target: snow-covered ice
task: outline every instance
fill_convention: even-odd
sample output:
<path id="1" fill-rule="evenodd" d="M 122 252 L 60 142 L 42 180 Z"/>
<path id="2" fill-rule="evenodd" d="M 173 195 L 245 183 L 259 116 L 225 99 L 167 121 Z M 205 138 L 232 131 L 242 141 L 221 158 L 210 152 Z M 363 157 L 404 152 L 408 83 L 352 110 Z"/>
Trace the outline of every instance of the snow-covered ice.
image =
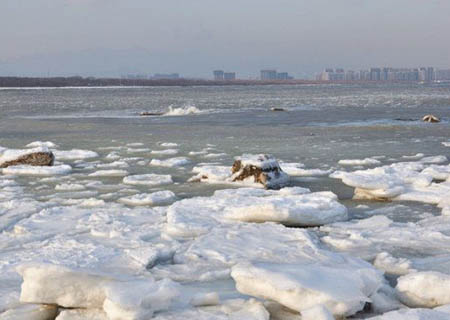
<path id="1" fill-rule="evenodd" d="M 3 174 L 12 175 L 22 175 L 39 176 L 43 176 L 62 175 L 70 173 L 72 171 L 72 167 L 68 165 L 44 166 L 17 165 L 18 166 L 12 166 L 5 168 L 1 169 Z"/>
<path id="2" fill-rule="evenodd" d="M 371 158 L 366 158 L 364 159 L 343 159 L 338 161 L 338 165 L 339 164 L 343 166 L 368 166 L 379 165 L 381 162 L 379 160 Z"/>
<path id="3" fill-rule="evenodd" d="M 125 170 L 99 170 L 89 174 L 89 177 L 123 177 L 127 175 L 129 173 Z"/>
<path id="4" fill-rule="evenodd" d="M 99 156 L 96 152 L 88 150 L 74 149 L 70 150 L 52 150 L 55 156 L 56 160 L 60 161 L 69 160 L 81 160 L 86 159 L 95 158 Z"/>
<path id="5" fill-rule="evenodd" d="M 341 269 L 339 265 L 330 267 L 316 264 L 302 265 L 295 264 L 247 263 L 242 263 L 233 267 L 231 275 L 236 282 L 237 289 L 242 293 L 262 298 L 276 301 L 292 309 L 300 312 L 319 305 L 324 305 L 336 316 L 346 316 L 354 314 L 364 308 L 365 303 L 371 301 L 369 297 L 380 287 L 382 277 L 373 268 L 355 268 L 353 271 L 351 266 L 345 266 Z"/>
<path id="6" fill-rule="evenodd" d="M 171 158 L 163 160 L 157 159 L 152 159 L 150 163 L 151 166 L 172 167 L 180 167 L 186 165 L 190 163 L 189 159 L 185 157 L 174 157 L 176 158 Z"/>
<path id="7" fill-rule="evenodd" d="M 154 193 L 146 194 L 137 194 L 132 196 L 120 198 L 119 202 L 129 205 L 134 206 L 157 205 L 161 205 L 168 204 L 174 201 L 176 198 L 175 194 L 171 191 L 159 191 Z"/>
<path id="8" fill-rule="evenodd" d="M 141 175 L 132 175 L 128 176 L 123 179 L 123 183 L 133 185 L 137 185 L 156 186 L 165 185 L 173 183 L 172 177 L 170 175 L 148 174 L 143 174 Z"/>
<path id="9" fill-rule="evenodd" d="M 248 189 L 235 189 L 216 191 L 213 197 L 196 197 L 179 201 L 169 207 L 167 213 L 168 224 L 167 231 L 172 235 L 195 236 L 201 234 L 214 227 L 217 223 L 227 221 L 263 222 L 268 221 L 278 222 L 286 225 L 303 226 L 315 226 L 336 221 L 342 221 L 347 219 L 347 209 L 337 202 L 337 197 L 331 192 L 308 193 L 310 191 L 302 188 L 285 188 L 278 191 L 271 191 L 247 188 Z"/>
<path id="10" fill-rule="evenodd" d="M 162 150 L 153 150 L 152 149 L 151 154 L 160 155 L 175 155 L 179 152 L 178 149 L 166 149 Z"/>
<path id="11" fill-rule="evenodd" d="M 437 272 L 430 272 L 413 272 L 399 278 L 397 284 L 396 289 L 399 297 L 402 302 L 407 305 L 413 308 L 422 307 L 430 308 L 450 304 L 450 275 Z"/>

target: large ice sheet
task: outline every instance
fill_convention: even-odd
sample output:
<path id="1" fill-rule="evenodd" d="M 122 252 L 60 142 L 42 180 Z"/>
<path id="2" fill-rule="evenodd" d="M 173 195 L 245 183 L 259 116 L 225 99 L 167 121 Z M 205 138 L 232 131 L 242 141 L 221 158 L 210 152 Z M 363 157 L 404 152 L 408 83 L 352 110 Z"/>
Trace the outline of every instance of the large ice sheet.
<path id="1" fill-rule="evenodd" d="M 251 222 L 261 222 L 270 221 L 282 223 L 287 225 L 306 226 L 315 226 L 336 221 L 342 221 L 347 219 L 347 209 L 337 202 L 337 197 L 330 192 L 309 193 L 303 188 L 285 188 L 278 191 L 273 191 L 248 188 L 244 189 L 234 189 L 218 191 L 211 197 L 197 197 L 176 202 L 167 209 L 167 232 L 174 236 L 183 236 L 190 237 L 202 234 L 221 223 L 229 223 L 233 220 Z"/>
<path id="2" fill-rule="evenodd" d="M 450 304 L 450 275 L 437 272 L 416 272 L 400 277 L 398 280 L 396 289 L 399 293 L 400 300 L 405 304 L 411 307 L 427 307 L 427 308 Z"/>
<path id="3" fill-rule="evenodd" d="M 50 304 L 70 308 L 103 309 L 109 320 L 145 320 L 152 317 L 154 311 L 167 309 L 179 292 L 177 284 L 169 280 L 155 281 L 149 277 L 136 279 L 124 277 L 118 278 L 76 270 L 54 265 L 39 264 L 41 265 L 24 265 L 18 268 L 18 272 L 22 275 L 24 280 L 20 298 L 22 302 L 40 304 Z"/>
<path id="4" fill-rule="evenodd" d="M 450 165 L 443 165 L 439 166 L 434 164 L 427 165 L 426 162 L 401 162 L 372 169 L 349 172 L 337 171 L 329 176 L 340 179 L 346 184 L 355 188 L 355 199 L 380 199 L 384 200 L 388 199 L 397 200 L 416 201 L 433 204 L 437 204 L 443 200 L 450 197 Z M 446 180 L 443 182 L 434 182 L 434 180 Z M 435 164 L 435 161 L 430 162 Z"/>
<path id="5" fill-rule="evenodd" d="M 441 271 L 450 270 L 450 217 L 446 216 L 428 217 L 416 223 L 409 222 L 395 222 L 383 215 L 376 215 L 369 218 L 336 223 L 320 227 L 323 234 L 322 241 L 335 250 L 347 252 L 370 261 L 375 260 L 376 265 L 386 272 L 396 274 L 404 274 L 416 270 L 432 270 Z M 403 257 L 409 253 L 413 253 L 408 260 Z"/>
<path id="6" fill-rule="evenodd" d="M 369 296 L 376 292 L 381 283 L 381 276 L 371 267 L 354 269 L 347 265 L 330 267 L 318 264 L 298 265 L 300 264 L 242 263 L 233 267 L 231 275 L 236 282 L 237 289 L 242 293 L 262 298 L 276 301 L 292 309 L 300 312 L 319 305 L 324 305 L 336 316 L 346 316 L 354 314 L 364 308 L 365 303 L 371 301 Z"/>

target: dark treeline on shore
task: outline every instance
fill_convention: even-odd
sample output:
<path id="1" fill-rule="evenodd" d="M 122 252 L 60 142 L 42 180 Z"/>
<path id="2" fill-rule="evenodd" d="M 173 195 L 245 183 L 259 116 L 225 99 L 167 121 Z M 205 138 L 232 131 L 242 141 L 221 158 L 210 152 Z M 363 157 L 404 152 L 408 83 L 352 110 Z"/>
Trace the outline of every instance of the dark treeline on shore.
<path id="1" fill-rule="evenodd" d="M 336 83 L 359 83 L 368 81 L 333 81 L 299 80 L 272 80 L 268 81 L 256 80 L 235 80 L 221 81 L 197 79 L 145 79 L 123 79 L 119 78 L 65 77 L 0 77 L 0 87 L 62 87 L 95 87 L 118 86 L 201 86 L 244 85 L 265 85 L 288 84 L 294 85 L 297 84 L 313 84 Z"/>

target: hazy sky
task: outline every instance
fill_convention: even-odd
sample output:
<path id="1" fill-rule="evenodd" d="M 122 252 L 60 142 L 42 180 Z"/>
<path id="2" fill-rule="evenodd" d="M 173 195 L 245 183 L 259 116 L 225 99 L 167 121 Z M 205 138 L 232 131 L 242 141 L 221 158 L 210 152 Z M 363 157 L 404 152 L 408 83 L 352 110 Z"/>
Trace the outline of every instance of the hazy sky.
<path id="1" fill-rule="evenodd" d="M 0 75 L 71 75 L 118 76 L 129 73 L 179 72 L 183 75 L 197 77 L 210 77 L 211 70 L 219 68 L 238 72 L 239 77 L 257 76 L 260 68 L 276 68 L 280 71 L 288 71 L 297 76 L 313 74 L 328 66 L 358 69 L 371 66 L 433 66 L 450 68 L 450 0 L 184 0 L 0 0 Z"/>

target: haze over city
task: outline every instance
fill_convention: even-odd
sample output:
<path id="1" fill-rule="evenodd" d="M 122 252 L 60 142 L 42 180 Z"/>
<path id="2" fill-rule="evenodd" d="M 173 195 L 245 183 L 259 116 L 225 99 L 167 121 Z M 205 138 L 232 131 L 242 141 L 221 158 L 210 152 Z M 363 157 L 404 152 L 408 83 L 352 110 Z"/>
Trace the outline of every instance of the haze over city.
<path id="1" fill-rule="evenodd" d="M 227 1 L 158 1 L 136 0 L 131 1 L 105 0 L 30 0 L 0 1 L 0 18 L 3 26 L 0 30 L 0 76 L 68 76 L 72 75 L 110 77 L 139 73 L 179 73 L 188 77 L 212 77 L 212 70 L 221 69 L 237 72 L 240 78 L 258 77 L 261 69 L 275 69 L 287 72 L 297 78 L 310 78 L 327 67 L 353 69 L 357 70 L 374 66 L 412 67 L 429 66 L 440 68 L 450 68 L 450 47 L 445 30 L 450 30 L 450 1 L 399 0 L 395 1 L 333 0 L 305 1 L 297 0 L 271 1 L 267 0 Z"/>

